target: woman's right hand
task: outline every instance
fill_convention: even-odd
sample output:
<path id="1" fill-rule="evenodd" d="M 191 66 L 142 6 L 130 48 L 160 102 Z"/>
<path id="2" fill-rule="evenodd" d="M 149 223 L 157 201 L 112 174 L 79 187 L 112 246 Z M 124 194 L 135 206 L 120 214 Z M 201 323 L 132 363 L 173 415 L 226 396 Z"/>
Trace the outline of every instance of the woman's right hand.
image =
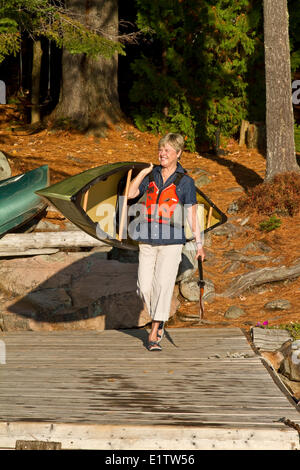
<path id="1" fill-rule="evenodd" d="M 129 199 L 137 197 L 139 194 L 139 186 L 144 178 L 151 172 L 153 168 L 152 162 L 149 166 L 141 170 L 138 174 L 131 182 L 129 187 L 128 196 Z"/>
<path id="2" fill-rule="evenodd" d="M 153 165 L 154 164 L 150 163 L 149 167 L 147 167 L 142 170 L 141 170 L 140 174 L 144 175 L 142 176 L 144 177 L 151 173 L 151 172 L 153 169 Z"/>

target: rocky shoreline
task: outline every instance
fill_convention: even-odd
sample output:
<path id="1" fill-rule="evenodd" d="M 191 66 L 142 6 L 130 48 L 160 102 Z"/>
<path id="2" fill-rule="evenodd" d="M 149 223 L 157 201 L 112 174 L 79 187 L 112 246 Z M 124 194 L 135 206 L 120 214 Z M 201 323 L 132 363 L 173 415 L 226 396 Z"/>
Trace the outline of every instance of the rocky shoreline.
<path id="1" fill-rule="evenodd" d="M 0 268 L 1 307 L 0 320 L 0 329 L 7 331 L 14 329 L 48 329 L 67 328 L 71 324 L 74 329 L 77 321 L 79 328 L 98 328 L 128 328 L 145 326 L 150 320 L 143 306 L 139 305 L 135 290 L 137 277 L 138 255 L 136 251 L 117 249 L 105 245 L 92 248 L 57 249 L 55 253 L 32 256 L 6 257 L 1 259 Z M 232 278 L 230 284 L 222 291 L 216 292 L 214 281 L 205 274 L 204 302 L 209 304 L 218 298 L 240 299 L 247 291 L 263 292 L 276 282 L 288 282 L 300 276 L 300 257 L 289 266 L 282 265 L 278 256 L 274 256 L 271 247 L 265 242 L 259 240 L 248 243 L 240 250 L 232 249 L 222 251 L 223 273 L 226 275 L 242 269 L 242 273 Z M 175 314 L 181 300 L 194 303 L 199 301 L 198 268 L 194 242 L 188 242 L 183 249 L 182 261 L 179 267 L 173 299 L 171 316 Z M 214 252 L 213 245 L 216 236 L 232 240 L 247 228 L 247 220 L 232 215 L 227 222 L 205 237 L 205 248 L 206 254 L 205 267 L 214 267 L 220 260 Z M 46 232 L 50 238 L 55 231 L 78 230 L 75 226 L 66 220 L 61 224 L 46 218 L 33 227 L 35 232 Z M 271 312 L 291 309 L 291 303 L 288 299 L 275 298 L 265 303 L 264 308 Z M 224 319 L 236 319 L 246 314 L 239 302 L 224 311 Z M 101 310 L 101 315 L 96 314 Z"/>

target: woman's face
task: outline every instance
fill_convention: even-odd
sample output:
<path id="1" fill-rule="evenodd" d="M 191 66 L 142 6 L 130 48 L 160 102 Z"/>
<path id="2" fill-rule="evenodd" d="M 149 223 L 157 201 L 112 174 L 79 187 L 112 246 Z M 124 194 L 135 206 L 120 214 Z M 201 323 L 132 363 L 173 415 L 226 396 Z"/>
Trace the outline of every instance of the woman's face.
<path id="1" fill-rule="evenodd" d="M 164 144 L 159 150 L 159 159 L 160 165 L 164 168 L 168 168 L 173 166 L 177 164 L 177 161 L 180 155 L 180 152 L 177 153 L 175 149 L 169 144 Z"/>

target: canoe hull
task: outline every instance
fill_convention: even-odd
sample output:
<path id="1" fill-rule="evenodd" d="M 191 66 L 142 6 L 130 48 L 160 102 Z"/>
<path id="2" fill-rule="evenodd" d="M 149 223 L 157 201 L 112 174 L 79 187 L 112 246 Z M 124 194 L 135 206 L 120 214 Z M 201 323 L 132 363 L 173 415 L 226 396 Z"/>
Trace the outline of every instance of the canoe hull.
<path id="1" fill-rule="evenodd" d="M 120 197 L 124 192 L 128 171 L 132 169 L 132 179 L 142 170 L 149 165 L 148 163 L 130 162 L 124 162 L 106 165 L 91 169 L 36 192 L 52 204 L 68 219 L 82 230 L 95 238 L 103 241 L 109 245 L 134 250 L 138 249 L 138 243 L 126 234 L 120 242 L 119 238 L 118 225 L 121 208 L 120 203 Z M 196 187 L 198 203 L 203 206 L 205 221 L 210 218 L 209 226 L 204 221 L 203 232 L 205 233 L 226 222 L 227 218 L 209 199 L 200 189 Z M 128 206 L 132 205 L 137 201 L 129 199 Z"/>
<path id="2" fill-rule="evenodd" d="M 48 164 L 40 167 L 20 175 L 16 176 L 0 181 L 0 236 L 25 224 L 45 209 L 48 203 L 35 193 L 36 191 L 49 185 L 49 173 Z"/>

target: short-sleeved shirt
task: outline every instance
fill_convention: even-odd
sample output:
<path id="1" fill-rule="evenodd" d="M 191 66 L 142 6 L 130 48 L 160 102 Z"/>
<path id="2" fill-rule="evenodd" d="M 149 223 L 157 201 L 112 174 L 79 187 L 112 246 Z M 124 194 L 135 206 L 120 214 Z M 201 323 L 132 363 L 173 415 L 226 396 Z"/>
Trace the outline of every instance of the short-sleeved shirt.
<path id="1" fill-rule="evenodd" d="M 154 245 L 185 244 L 186 240 L 183 226 L 176 226 L 155 222 L 149 223 L 146 221 L 140 223 L 139 232 L 135 239 L 140 242 L 147 243 Z M 175 181 L 177 174 L 180 173 L 183 175 L 176 187 L 176 192 L 180 202 L 185 207 L 191 206 L 197 204 L 196 191 L 194 181 L 191 177 L 187 175 L 181 164 L 177 163 L 177 167 L 174 173 L 163 184 L 163 179 L 161 173 L 162 167 L 159 165 L 153 168 L 153 178 L 159 190 L 162 190 L 166 188 Z M 138 198 L 141 198 L 145 193 L 150 182 L 148 174 L 140 184 L 139 189 L 140 193 Z"/>

